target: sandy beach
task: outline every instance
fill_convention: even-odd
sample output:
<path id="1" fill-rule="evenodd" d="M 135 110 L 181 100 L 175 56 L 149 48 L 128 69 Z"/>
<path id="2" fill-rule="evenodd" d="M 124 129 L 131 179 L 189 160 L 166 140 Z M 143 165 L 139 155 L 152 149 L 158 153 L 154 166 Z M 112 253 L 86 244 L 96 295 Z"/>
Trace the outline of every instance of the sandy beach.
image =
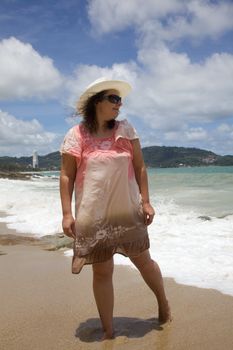
<path id="1" fill-rule="evenodd" d="M 233 297 L 226 295 L 214 290 L 196 288 L 177 284 L 171 279 L 165 279 L 165 285 L 172 309 L 174 319 L 172 323 L 160 326 L 157 319 L 157 307 L 153 294 L 144 283 L 136 270 L 122 266 L 116 266 L 114 273 L 115 297 L 114 322 L 116 333 L 116 339 L 100 342 L 101 332 L 100 324 L 92 292 L 92 280 L 91 267 L 85 267 L 80 275 L 72 275 L 70 267 L 71 259 L 64 256 L 62 251 L 47 251 L 36 245 L 36 241 L 16 241 L 7 238 L 12 232 L 1 223 L 0 234 L 5 240 L 0 241 L 0 280 L 1 284 L 0 293 L 1 306 L 0 317 L 0 328 L 1 350 L 25 350 L 30 349 L 57 350 L 118 349 L 149 350 L 153 349 L 162 350 L 205 350 L 231 350 L 233 346 Z"/>

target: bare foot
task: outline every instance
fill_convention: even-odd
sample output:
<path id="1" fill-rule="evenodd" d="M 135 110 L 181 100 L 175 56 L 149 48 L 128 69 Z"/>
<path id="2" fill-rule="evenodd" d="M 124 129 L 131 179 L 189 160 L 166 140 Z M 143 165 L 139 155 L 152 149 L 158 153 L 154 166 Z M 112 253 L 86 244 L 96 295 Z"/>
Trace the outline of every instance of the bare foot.
<path id="1" fill-rule="evenodd" d="M 159 307 L 159 322 L 162 324 L 169 322 L 173 321 L 172 320 L 171 312 L 168 300 L 166 303 L 167 304 L 161 305 Z"/>
<path id="2" fill-rule="evenodd" d="M 103 337 L 101 339 L 102 341 L 105 340 L 113 339 L 114 337 L 114 333 L 112 332 L 104 332 Z"/>

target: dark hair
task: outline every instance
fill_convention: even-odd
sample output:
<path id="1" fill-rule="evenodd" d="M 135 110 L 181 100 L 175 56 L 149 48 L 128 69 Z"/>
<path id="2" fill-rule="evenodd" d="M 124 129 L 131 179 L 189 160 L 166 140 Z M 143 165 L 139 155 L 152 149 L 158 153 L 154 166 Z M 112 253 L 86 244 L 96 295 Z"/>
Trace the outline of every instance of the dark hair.
<path id="1" fill-rule="evenodd" d="M 96 116 L 96 105 L 97 103 L 102 101 L 104 96 L 107 92 L 107 90 L 102 90 L 104 91 L 99 92 L 94 95 L 91 96 L 86 100 L 81 109 L 81 113 L 83 117 L 83 124 L 91 134 L 97 132 L 98 128 L 98 124 Z M 115 119 L 113 119 L 106 122 L 106 128 L 109 129 L 113 129 L 115 125 Z"/>

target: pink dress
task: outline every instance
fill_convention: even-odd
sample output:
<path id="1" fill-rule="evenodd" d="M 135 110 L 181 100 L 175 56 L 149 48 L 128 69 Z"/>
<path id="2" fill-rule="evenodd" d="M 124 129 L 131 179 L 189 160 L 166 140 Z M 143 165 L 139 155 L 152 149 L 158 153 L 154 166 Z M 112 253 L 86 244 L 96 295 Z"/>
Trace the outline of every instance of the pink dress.
<path id="1" fill-rule="evenodd" d="M 120 253 L 126 256 L 136 256 L 145 250 L 149 248 L 149 243 L 147 227 L 144 223 L 141 198 L 135 176 L 132 160 L 133 156 L 131 140 L 138 138 L 136 131 L 126 120 L 116 121 L 113 136 L 108 138 L 96 138 L 87 131 L 83 124 L 77 125 L 70 129 L 65 137 L 60 151 L 75 156 L 77 164 L 77 171 L 75 183 L 75 222 L 76 238 L 74 242 L 74 253 L 72 263 L 72 273 L 79 273 L 84 265 L 108 260 L 116 253 Z"/>

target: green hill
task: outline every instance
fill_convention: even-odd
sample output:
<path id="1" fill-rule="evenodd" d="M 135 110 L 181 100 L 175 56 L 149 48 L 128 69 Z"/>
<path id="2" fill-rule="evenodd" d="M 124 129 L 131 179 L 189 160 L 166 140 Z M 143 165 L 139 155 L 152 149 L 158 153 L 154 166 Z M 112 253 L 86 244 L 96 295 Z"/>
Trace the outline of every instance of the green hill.
<path id="1" fill-rule="evenodd" d="M 219 165 L 219 161 L 222 157 L 212 152 L 195 148 L 174 147 L 156 146 L 149 147 L 143 148 L 143 154 L 146 165 L 152 167 L 168 167 L 191 166 L 215 165 Z M 229 161 L 227 165 L 233 165 L 233 156 L 229 156 Z M 226 165 L 223 160 L 221 165 Z"/>
<path id="2" fill-rule="evenodd" d="M 155 146 L 147 147 L 142 149 L 145 162 L 148 167 L 170 167 L 193 166 L 206 166 L 211 165 L 228 166 L 233 165 L 233 156 L 231 155 L 221 156 L 214 153 L 213 152 L 195 148 Z M 27 171 L 32 170 L 32 157 L 0 157 L 0 171 Z M 59 152 L 54 152 L 40 157 L 38 157 L 39 161 L 39 170 L 60 170 L 60 156 Z"/>
<path id="3" fill-rule="evenodd" d="M 32 157 L 9 157 L 5 156 L 7 157 L 0 157 L 0 170 L 4 171 L 27 171 L 32 170 Z M 60 166 L 60 153 L 58 152 L 54 152 L 43 156 L 38 156 L 39 166 L 40 168 L 37 170 L 59 170 Z"/>

